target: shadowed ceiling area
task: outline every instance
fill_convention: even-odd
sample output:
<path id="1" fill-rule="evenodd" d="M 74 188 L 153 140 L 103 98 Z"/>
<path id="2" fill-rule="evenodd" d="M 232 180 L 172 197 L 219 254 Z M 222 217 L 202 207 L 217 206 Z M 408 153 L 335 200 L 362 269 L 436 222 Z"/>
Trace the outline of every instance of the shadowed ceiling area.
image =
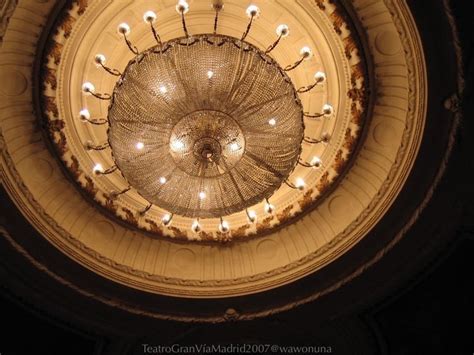
<path id="1" fill-rule="evenodd" d="M 434 0 L 380 0 L 223 1 L 189 0 L 176 7 L 177 1 L 40 0 L 0 0 L 0 125 L 1 167 L 0 310 L 8 325 L 0 342 L 0 354 L 58 354 L 127 355 L 170 352 L 177 347 L 212 345 L 216 354 L 238 343 L 257 353 L 286 353 L 292 345 L 307 353 L 358 354 L 472 354 L 474 346 L 468 325 L 474 321 L 472 284 L 474 227 L 473 188 L 469 172 L 474 171 L 471 138 L 473 55 L 472 19 L 467 2 Z"/>

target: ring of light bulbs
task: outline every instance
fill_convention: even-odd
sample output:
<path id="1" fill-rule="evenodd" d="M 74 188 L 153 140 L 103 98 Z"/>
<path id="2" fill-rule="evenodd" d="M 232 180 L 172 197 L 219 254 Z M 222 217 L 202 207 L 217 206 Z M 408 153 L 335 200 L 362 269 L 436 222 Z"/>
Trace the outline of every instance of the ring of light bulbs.
<path id="1" fill-rule="evenodd" d="M 118 25 L 117 31 L 131 52 L 137 56 L 141 53 L 131 42 L 128 37 L 131 31 L 130 27 L 126 22 Z M 146 11 L 143 17 L 144 22 L 149 25 L 154 38 L 159 46 L 164 45 L 154 25 L 157 20 L 157 15 L 152 11 Z M 247 27 L 240 40 L 244 42 L 251 29 L 253 22 L 260 16 L 260 9 L 255 5 L 251 5 L 245 10 L 249 20 Z M 289 35 L 289 27 L 285 24 L 281 24 L 276 29 L 277 38 L 263 53 L 268 54 L 276 48 L 280 41 Z M 295 69 L 312 56 L 312 50 L 306 46 L 299 51 L 300 58 L 295 62 L 283 68 L 286 73 Z M 82 109 L 79 113 L 80 120 L 90 125 L 103 125 L 109 123 L 108 118 L 91 118 L 90 112 L 86 109 Z M 112 95 L 105 93 L 97 93 L 93 84 L 85 81 L 82 86 L 83 94 L 91 95 L 100 100 L 112 100 Z M 331 117 L 334 113 L 333 107 L 326 103 L 318 113 L 303 112 L 306 119 L 318 119 Z M 189 4 L 183 0 L 179 0 L 176 6 L 176 10 L 181 17 L 183 30 L 187 38 L 191 37 L 186 26 L 185 15 L 189 10 Z M 104 54 L 97 54 L 94 59 L 95 64 L 103 69 L 109 74 L 120 78 L 122 74 L 119 70 L 107 66 Z M 326 81 L 326 75 L 319 71 L 314 74 L 314 82 L 306 86 L 297 89 L 298 94 L 309 92 L 318 85 Z M 105 175 L 113 173 L 119 168 L 115 165 L 106 169 L 100 164 L 95 164 L 92 169 L 94 175 Z M 298 159 L 298 164 L 304 167 L 316 169 L 322 166 L 322 160 L 315 155 L 308 163 Z M 319 138 L 304 137 L 303 142 L 310 144 L 328 143 L 330 135 L 326 133 Z M 304 179 L 298 178 L 294 183 L 287 180 L 283 181 L 290 188 L 303 191 L 306 186 Z M 222 2 L 214 2 L 212 6 L 215 12 L 214 35 L 217 32 L 219 13 L 223 8 Z M 229 223 L 220 216 L 218 230 L 224 234 L 228 234 L 231 230 Z M 86 150 L 104 150 L 109 148 L 108 143 L 96 145 L 89 141 L 85 143 Z M 245 209 L 247 220 L 251 223 L 257 223 L 257 211 Z M 163 226 L 167 227 L 171 225 L 173 218 L 173 213 L 165 213 L 161 219 Z M 275 206 L 270 202 L 269 198 L 265 198 L 264 211 L 268 214 L 274 214 Z M 112 200 L 131 190 L 133 186 L 129 186 L 121 191 L 112 191 L 109 195 Z M 191 230 L 195 233 L 199 233 L 202 229 L 198 218 L 192 221 Z M 142 216 L 145 215 L 154 204 L 150 203 L 138 213 Z M 136 149 L 141 150 L 145 145 L 141 142 L 136 142 Z M 166 185 L 167 179 L 161 176 L 159 182 Z M 200 192 L 198 198 L 202 199 L 206 197 L 204 192 Z M 275 120 L 269 119 L 269 125 L 276 125 Z"/>

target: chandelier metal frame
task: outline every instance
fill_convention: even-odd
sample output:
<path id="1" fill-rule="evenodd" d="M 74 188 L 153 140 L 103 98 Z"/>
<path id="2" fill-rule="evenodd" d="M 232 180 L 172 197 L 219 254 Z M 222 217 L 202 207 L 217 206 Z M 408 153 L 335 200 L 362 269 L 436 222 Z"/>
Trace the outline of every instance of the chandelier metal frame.
<path id="1" fill-rule="evenodd" d="M 207 41 L 211 44 L 218 46 L 228 42 L 243 50 L 253 50 L 265 61 L 279 68 L 282 76 L 294 87 L 292 82 L 287 73 L 297 68 L 306 60 L 312 56 L 311 48 L 303 47 L 300 52 L 300 58 L 293 63 L 282 68 L 269 54 L 277 47 L 281 40 L 289 35 L 289 27 L 283 24 L 276 28 L 277 37 L 275 41 L 264 50 L 259 49 L 245 40 L 250 32 L 253 22 L 261 15 L 258 7 L 254 5 L 249 6 L 246 11 L 249 21 L 245 31 L 240 39 L 217 33 L 219 14 L 224 4 L 220 1 L 214 1 L 212 6 L 215 12 L 213 33 L 192 36 L 187 29 L 185 15 L 189 10 L 189 5 L 185 0 L 179 0 L 176 9 L 181 18 L 184 37 L 176 38 L 163 43 L 154 24 L 158 18 L 153 11 L 147 11 L 143 18 L 146 23 L 150 25 L 150 29 L 157 44 L 140 52 L 127 37 L 132 29 L 125 23 L 118 25 L 118 31 L 130 51 L 135 57 L 131 59 L 127 67 L 134 63 L 139 63 L 148 53 L 165 53 L 174 44 L 185 46 L 191 46 L 201 40 Z M 271 196 L 283 183 L 293 189 L 304 191 L 306 182 L 300 179 L 294 182 L 288 180 L 288 177 L 297 165 L 314 169 L 321 167 L 323 163 L 319 157 L 315 157 L 307 162 L 300 159 L 303 144 L 317 144 L 326 143 L 331 139 L 327 133 L 322 136 L 315 138 L 303 135 L 298 156 L 293 168 L 269 196 L 264 196 L 265 205 L 264 209 L 267 214 L 273 214 L 276 207 L 269 202 Z M 314 77 L 314 82 L 294 90 L 295 101 L 300 102 L 298 95 L 309 92 L 326 81 L 325 73 L 317 72 Z M 302 112 L 301 122 L 304 130 L 304 118 L 312 120 L 318 120 L 331 117 L 334 113 L 333 107 L 327 104 L 322 107 L 321 111 L 316 113 Z M 118 77 L 117 88 L 125 74 L 115 68 L 111 68 L 106 65 L 105 55 L 99 54 L 94 57 L 95 64 L 103 69 L 106 73 Z M 85 82 L 82 87 L 84 94 L 92 96 L 100 100 L 110 100 L 109 110 L 113 103 L 115 90 L 113 94 L 103 93 L 97 93 L 93 84 Z M 84 109 L 79 114 L 80 120 L 93 125 L 101 125 L 110 124 L 109 117 L 103 118 L 92 118 L 88 110 Z M 93 168 L 93 172 L 97 175 L 108 175 L 120 170 L 116 164 L 106 169 L 97 163 Z M 86 150 L 104 150 L 110 148 L 110 141 L 99 144 L 89 142 L 85 143 Z M 228 222 L 222 216 L 217 216 L 219 220 L 218 230 L 224 234 L 232 233 Z M 109 195 L 111 199 L 115 199 L 131 190 L 134 187 L 130 185 L 121 191 L 112 191 Z M 257 214 L 254 210 L 244 209 L 249 223 L 257 223 Z M 162 224 L 166 227 L 170 226 L 175 213 L 167 213 L 162 216 Z M 193 221 L 191 228 L 193 232 L 198 233 L 202 230 L 198 217 Z M 138 212 L 138 216 L 144 216 L 152 207 L 154 203 L 150 202 L 143 209 Z M 269 124 L 274 125 L 270 119 Z"/>

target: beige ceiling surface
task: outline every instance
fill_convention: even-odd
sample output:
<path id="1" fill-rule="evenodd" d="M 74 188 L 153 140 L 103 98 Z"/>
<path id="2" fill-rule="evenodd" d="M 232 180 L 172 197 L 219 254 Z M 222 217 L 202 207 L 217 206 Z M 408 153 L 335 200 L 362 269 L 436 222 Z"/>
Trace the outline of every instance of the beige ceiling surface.
<path id="1" fill-rule="evenodd" d="M 223 245 L 186 243 L 152 237 L 137 230 L 127 228 L 101 213 L 81 195 L 62 173 L 58 161 L 46 147 L 32 111 L 31 70 L 38 38 L 54 2 L 20 1 L 10 21 L 0 53 L 0 76 L 7 79 L 0 89 L 0 111 L 2 155 L 2 178 L 7 189 L 24 213 L 48 240 L 72 258 L 94 271 L 115 281 L 147 291 L 186 297 L 220 297 L 256 292 L 282 285 L 317 270 L 340 256 L 367 234 L 391 204 L 404 181 L 416 155 L 425 119 L 425 73 L 420 44 L 411 18 L 403 2 L 394 0 L 387 1 L 357 0 L 352 3 L 366 33 L 376 86 L 372 90 L 374 105 L 364 144 L 352 167 L 339 184 L 314 210 L 288 227 L 268 235 Z M 141 48 L 153 45 L 152 38 L 140 17 L 152 2 L 142 1 L 90 1 L 89 6 L 77 21 L 65 47 L 61 49 L 61 61 L 57 74 L 58 111 L 66 122 L 68 139 L 82 167 L 91 167 L 99 159 L 105 167 L 112 162 L 105 152 L 93 156 L 80 149 L 86 140 L 104 141 L 106 132 L 78 123 L 77 112 L 85 106 L 97 115 L 106 116 L 106 104 L 84 98 L 79 91 L 84 80 L 93 81 L 99 91 L 111 92 L 114 79 L 99 72 L 90 59 L 99 51 L 108 56 L 110 66 L 122 69 L 131 56 L 115 32 L 116 25 L 125 20 L 132 26 L 132 41 Z M 350 63 L 344 55 L 344 40 L 336 30 L 339 19 L 333 15 L 334 7 L 323 1 L 255 1 L 263 11 L 250 35 L 250 42 L 264 48 L 275 39 L 274 27 L 281 22 L 289 23 L 291 34 L 274 55 L 280 63 L 290 63 L 297 59 L 299 48 L 309 44 L 317 55 L 291 76 L 297 86 L 307 85 L 316 70 L 324 70 L 328 75 L 328 83 L 315 95 L 304 99 L 304 105 L 311 111 L 328 101 L 335 106 L 337 116 L 323 128 L 318 122 L 308 129 L 317 136 L 319 130 L 329 130 L 335 138 L 325 147 L 315 147 L 307 155 L 320 154 L 324 161 L 332 162 L 343 141 L 345 129 L 350 125 L 351 106 L 347 93 L 350 83 Z M 218 31 L 238 37 L 245 26 L 244 10 L 248 2 L 228 1 Z M 193 0 L 188 22 L 190 32 L 210 31 L 213 17 L 207 1 Z M 163 1 L 159 12 L 160 33 L 167 40 L 182 34 L 172 1 Z M 290 189 L 280 191 L 273 202 L 282 208 L 296 202 L 299 197 Z M 117 177 L 93 181 L 103 190 L 120 188 L 124 183 Z M 146 204 L 132 193 L 120 201 L 132 209 Z M 313 184 L 321 180 L 322 169 L 306 179 Z M 239 225 L 241 216 L 235 216 L 231 223 Z M 159 216 L 161 211 L 154 209 L 153 213 Z"/>
<path id="2" fill-rule="evenodd" d="M 117 78 L 109 75 L 95 65 L 92 58 L 98 53 L 103 53 L 108 59 L 107 65 L 122 71 L 133 56 L 116 30 L 118 24 L 125 20 L 133 29 L 129 37 L 133 44 L 142 50 L 156 44 L 148 26 L 142 20 L 143 13 L 150 7 L 158 13 L 157 28 L 163 40 L 184 36 L 180 20 L 172 1 L 160 3 L 161 7 L 156 8 L 149 1 L 117 2 L 100 1 L 91 3 L 85 13 L 79 17 L 68 40 L 61 49 L 61 63 L 57 69 L 58 87 L 54 94 L 47 89 L 45 95 L 56 95 L 59 114 L 66 122 L 65 133 L 71 156 L 76 157 L 82 169 L 89 174 L 97 188 L 105 193 L 124 190 L 129 185 L 119 173 L 96 178 L 89 172 L 97 162 L 108 168 L 114 164 L 109 150 L 91 153 L 84 150 L 84 143 L 90 141 L 99 144 L 107 142 L 106 127 L 98 128 L 92 125 L 84 125 L 77 118 L 79 110 L 86 108 L 96 117 L 107 117 L 108 102 L 84 96 L 79 89 L 84 81 L 92 81 L 99 92 L 112 92 Z M 338 152 L 344 144 L 345 133 L 350 126 L 357 135 L 357 126 L 350 122 L 350 106 L 352 101 L 345 94 L 351 85 L 350 61 L 345 58 L 343 44 L 331 30 L 333 26 L 327 15 L 317 9 L 315 3 L 308 1 L 289 9 L 289 1 L 264 1 L 259 3 L 262 13 L 252 28 L 248 40 L 260 48 L 265 49 L 276 39 L 275 28 L 282 23 L 288 23 L 291 32 L 290 36 L 282 41 L 272 55 L 283 67 L 299 60 L 299 50 L 306 45 L 313 49 L 315 55 L 289 74 L 297 88 L 311 84 L 315 71 L 325 71 L 329 81 L 310 93 L 300 95 L 305 110 L 312 113 L 320 112 L 324 104 L 329 103 L 335 107 L 336 116 L 329 119 L 306 120 L 306 135 L 319 139 L 326 132 L 333 137 L 328 144 L 311 145 L 304 143 L 302 159 L 309 162 L 315 155 L 323 160 L 323 167 L 316 170 L 297 166 L 289 181 L 304 178 L 309 190 L 318 184 L 322 176 L 329 170 Z M 220 15 L 219 32 L 231 36 L 240 37 L 248 21 L 245 12 L 247 3 L 240 1 L 227 1 L 224 10 Z M 212 31 L 214 14 L 208 1 L 196 1 L 191 4 L 192 10 L 186 16 L 189 33 L 208 33 Z M 276 207 L 276 215 L 283 213 L 289 214 L 299 209 L 297 202 L 305 195 L 284 185 L 270 200 Z M 115 202 L 119 207 L 119 214 L 126 220 L 125 208 L 135 214 L 149 203 L 132 190 Z M 192 219 L 175 216 L 172 228 L 179 228 L 179 234 L 187 234 L 188 239 L 204 239 L 190 231 Z M 137 224 L 144 229 L 150 229 L 148 219 L 159 225 L 165 211 L 154 205 L 145 218 L 137 219 Z M 255 226 L 248 224 L 244 211 L 226 217 L 232 229 L 247 228 L 255 232 Z M 201 220 L 205 232 L 212 233 L 216 231 L 219 219 Z M 262 202 L 252 208 L 257 212 L 260 223 L 267 219 Z M 176 232 L 169 229 L 163 229 L 162 234 L 176 238 Z M 104 199 L 96 192 L 96 199 L 105 205 Z M 273 226 L 277 222 L 275 218 L 267 223 Z M 358 62 L 355 53 L 352 62 Z M 332 40 L 325 39 L 330 33 Z M 71 161 L 69 154 L 64 160 Z"/>

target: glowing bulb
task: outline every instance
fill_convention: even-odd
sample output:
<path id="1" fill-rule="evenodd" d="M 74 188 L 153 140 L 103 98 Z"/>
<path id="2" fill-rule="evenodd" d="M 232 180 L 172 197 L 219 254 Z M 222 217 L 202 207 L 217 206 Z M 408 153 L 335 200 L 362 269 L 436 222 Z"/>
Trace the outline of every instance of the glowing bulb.
<path id="1" fill-rule="evenodd" d="M 319 168 L 321 166 L 322 162 L 320 158 L 316 156 L 314 156 L 309 164 L 315 168 Z"/>
<path id="2" fill-rule="evenodd" d="M 255 5 L 251 5 L 246 9 L 246 13 L 249 18 L 255 17 L 256 19 L 260 14 L 260 9 Z"/>
<path id="3" fill-rule="evenodd" d="M 159 89 L 162 94 L 166 94 L 168 91 L 166 87 L 164 86 L 160 86 L 160 87 Z"/>
<path id="4" fill-rule="evenodd" d="M 278 36 L 285 37 L 289 35 L 289 28 L 286 24 L 282 24 L 278 26 L 276 30 L 276 33 Z"/>
<path id="5" fill-rule="evenodd" d="M 142 142 L 138 142 L 136 143 L 136 147 L 138 150 L 142 150 L 144 147 L 144 143 Z"/>
<path id="6" fill-rule="evenodd" d="M 122 23 L 118 26 L 117 30 L 119 34 L 124 35 L 129 35 L 131 30 L 129 25 L 126 23 Z"/>
<path id="7" fill-rule="evenodd" d="M 194 233 L 197 233 L 201 231 L 201 227 L 199 222 L 198 220 L 194 220 L 192 224 L 191 228 Z"/>
<path id="8" fill-rule="evenodd" d="M 315 73 L 314 77 L 316 81 L 316 82 L 320 83 L 319 82 L 323 83 L 322 82 L 326 81 L 326 77 L 325 73 L 319 71 Z"/>
<path id="9" fill-rule="evenodd" d="M 102 165 L 99 163 L 97 163 L 93 168 L 93 173 L 97 175 L 98 175 L 104 171 Z"/>
<path id="10" fill-rule="evenodd" d="M 230 148 L 232 151 L 236 151 L 240 149 L 238 148 L 240 148 L 238 143 L 234 142 L 230 144 Z"/>
<path id="11" fill-rule="evenodd" d="M 93 84 L 89 82 L 85 82 L 82 86 L 82 89 L 84 93 L 89 94 L 93 93 L 95 90 L 95 88 Z"/>
<path id="12" fill-rule="evenodd" d="M 274 212 L 275 208 L 276 207 L 268 202 L 266 202 L 264 208 L 266 213 L 271 214 Z"/>
<path id="13" fill-rule="evenodd" d="M 177 5 L 176 6 L 176 10 L 180 15 L 181 13 L 186 14 L 189 10 L 189 4 L 184 0 L 179 0 Z"/>
<path id="14" fill-rule="evenodd" d="M 333 110 L 334 111 L 332 106 L 328 104 L 324 104 L 326 105 L 323 105 L 322 111 L 325 116 L 331 116 L 333 114 Z"/>
<path id="15" fill-rule="evenodd" d="M 206 198 L 206 193 L 204 191 L 200 191 L 202 192 L 199 192 L 199 198 L 202 200 Z"/>
<path id="16" fill-rule="evenodd" d="M 161 220 L 164 226 L 169 226 L 171 223 L 172 217 L 173 216 L 169 214 L 165 214 L 162 218 Z"/>
<path id="17" fill-rule="evenodd" d="M 312 53 L 312 50 L 307 46 L 301 47 L 300 54 L 303 58 L 308 59 L 311 57 Z"/>
<path id="18" fill-rule="evenodd" d="M 276 124 L 276 119 L 275 118 L 271 118 L 268 122 L 271 126 L 275 126 Z"/>
<path id="19" fill-rule="evenodd" d="M 161 184 L 165 184 L 167 181 L 166 177 L 163 176 L 159 178 L 159 181 Z"/>
<path id="20" fill-rule="evenodd" d="M 99 66 L 104 65 L 106 61 L 106 57 L 102 54 L 97 54 L 94 59 L 95 62 L 97 66 Z"/>
<path id="21" fill-rule="evenodd" d="M 207 73 L 208 78 L 210 79 L 214 76 L 214 72 L 209 70 Z"/>
<path id="22" fill-rule="evenodd" d="M 297 178 L 296 182 L 295 183 L 296 188 L 301 191 L 302 190 L 305 188 L 305 181 L 301 178 Z"/>
<path id="23" fill-rule="evenodd" d="M 184 149 L 185 145 L 183 142 L 177 139 L 175 139 L 171 144 L 172 149 L 175 151 L 180 151 Z"/>
<path id="24" fill-rule="evenodd" d="M 79 113 L 79 118 L 82 120 L 80 121 L 87 122 L 90 118 L 90 112 L 86 109 L 82 109 Z"/>
<path id="25" fill-rule="evenodd" d="M 143 18 L 146 23 L 154 23 L 156 21 L 157 15 L 152 11 L 147 11 L 146 13 L 145 11 Z"/>
<path id="26" fill-rule="evenodd" d="M 223 219 L 219 225 L 219 231 L 223 233 L 225 233 L 229 231 L 230 227 L 229 228 L 229 223 L 226 221 L 224 220 Z"/>
<path id="27" fill-rule="evenodd" d="M 249 222 L 254 223 L 255 223 L 257 219 L 257 215 L 255 211 L 251 210 L 250 209 L 247 213 L 247 215 Z"/>

